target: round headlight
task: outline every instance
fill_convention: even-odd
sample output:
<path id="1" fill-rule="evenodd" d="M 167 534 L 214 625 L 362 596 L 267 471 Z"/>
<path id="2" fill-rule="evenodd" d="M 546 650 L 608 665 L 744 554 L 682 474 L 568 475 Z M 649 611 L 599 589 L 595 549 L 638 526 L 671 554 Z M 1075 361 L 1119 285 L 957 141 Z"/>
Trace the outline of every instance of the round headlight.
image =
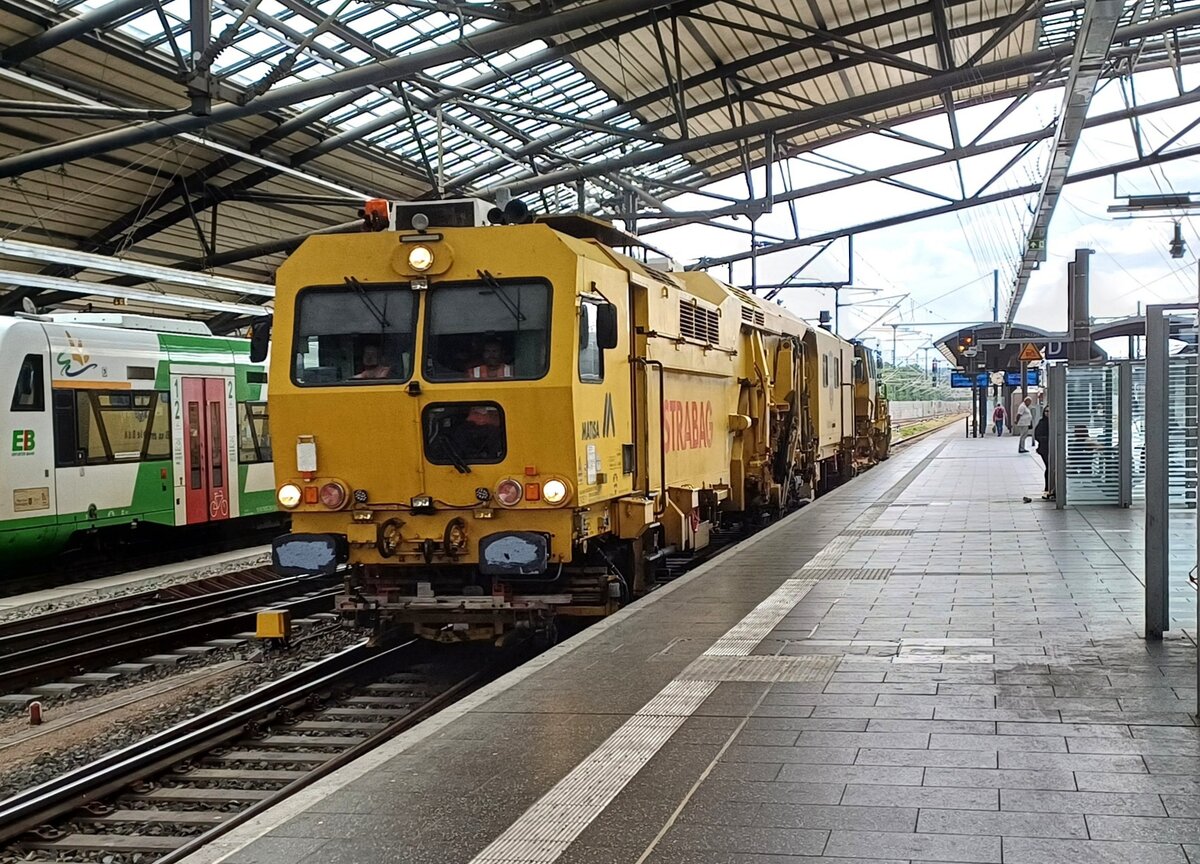
<path id="1" fill-rule="evenodd" d="M 282 507 L 290 509 L 296 507 L 300 503 L 302 495 L 300 488 L 294 484 L 289 483 L 283 485 L 278 489 L 277 496 L 277 501 Z"/>
<path id="2" fill-rule="evenodd" d="M 328 508 L 333 509 L 339 508 L 345 503 L 346 497 L 346 491 L 341 485 L 335 482 L 331 482 L 323 485 L 320 490 L 319 497 L 322 504 Z"/>
<path id="3" fill-rule="evenodd" d="M 522 500 L 524 491 L 522 485 L 513 479 L 504 479 L 498 486 L 496 492 L 496 496 L 500 503 L 506 506 L 513 506 Z"/>
<path id="4" fill-rule="evenodd" d="M 428 247 L 421 245 L 416 245 L 409 250 L 408 257 L 408 263 L 411 268 L 419 272 L 423 272 L 429 269 L 433 263 L 433 253 Z"/>
<path id="5" fill-rule="evenodd" d="M 562 502 L 567 497 L 567 489 L 566 485 L 563 481 L 555 479 L 551 479 L 544 484 L 542 492 L 543 497 L 546 502 L 556 505 Z"/>

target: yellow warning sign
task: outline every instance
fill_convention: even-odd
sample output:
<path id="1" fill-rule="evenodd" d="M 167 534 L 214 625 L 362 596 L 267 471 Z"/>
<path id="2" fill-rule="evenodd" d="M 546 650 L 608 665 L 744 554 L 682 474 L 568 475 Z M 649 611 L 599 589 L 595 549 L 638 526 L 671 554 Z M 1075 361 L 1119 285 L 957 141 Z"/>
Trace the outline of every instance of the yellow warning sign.
<path id="1" fill-rule="evenodd" d="M 1043 360 L 1043 357 L 1039 349 L 1032 343 L 1026 343 L 1023 348 L 1019 356 L 1019 361 L 1024 362 L 1034 362 Z"/>

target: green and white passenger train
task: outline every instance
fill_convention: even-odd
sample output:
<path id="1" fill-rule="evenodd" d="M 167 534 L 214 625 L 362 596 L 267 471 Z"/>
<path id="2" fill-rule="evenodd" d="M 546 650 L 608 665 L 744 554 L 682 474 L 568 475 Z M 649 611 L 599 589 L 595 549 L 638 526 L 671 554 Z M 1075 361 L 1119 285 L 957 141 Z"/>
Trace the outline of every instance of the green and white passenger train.
<path id="1" fill-rule="evenodd" d="M 0 375 L 8 378 L 7 388 L 0 378 L 0 415 L 3 419 L 0 459 L 0 564 L 17 559 L 54 555 L 82 533 L 105 536 L 115 529 L 147 525 L 175 527 L 267 514 L 276 511 L 266 399 L 267 365 L 249 361 L 249 340 L 213 336 L 202 323 L 123 314 L 55 314 L 0 318 Z"/>

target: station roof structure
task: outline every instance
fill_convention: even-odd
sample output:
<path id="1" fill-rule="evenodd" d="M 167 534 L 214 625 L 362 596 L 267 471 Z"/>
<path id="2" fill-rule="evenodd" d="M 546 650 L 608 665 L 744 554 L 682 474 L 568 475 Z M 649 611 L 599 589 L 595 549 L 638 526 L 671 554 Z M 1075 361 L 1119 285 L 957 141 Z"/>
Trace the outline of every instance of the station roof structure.
<path id="1" fill-rule="evenodd" d="M 1010 168 L 1046 140 L 1068 161 L 1097 81 L 1164 67 L 1177 72 L 1178 93 L 1160 102 L 1086 120 L 1086 124 L 1131 122 L 1152 112 L 1200 101 L 1177 71 L 1200 57 L 1200 0 L 742 0 L 63 0 L 0 0 L 0 111 L 0 310 L 112 304 L 211 319 L 219 330 L 242 323 L 269 298 L 273 269 L 309 232 L 350 229 L 362 199 L 515 194 L 542 212 L 584 211 L 620 219 L 644 234 L 695 222 L 748 233 L 728 217 L 753 216 L 831 189 L 869 182 L 900 184 L 934 197 L 935 207 L 808 236 L 758 239 L 754 250 L 696 264 L 711 267 L 1007 197 L 1037 193 L 1039 216 L 1071 178 L 1060 158 L 1051 159 L 1040 188 L 1001 180 L 948 197 L 896 178 L 906 172 L 990 153 L 1011 153 Z M 916 145 L 924 156 L 882 170 L 845 166 L 841 177 L 814 187 L 763 188 L 752 169 L 868 133 Z M 1054 123 L 1016 135 L 996 130 L 1034 92 L 1063 86 L 1070 96 Z M 739 174 L 747 178 L 745 198 L 709 195 L 711 210 L 673 211 L 671 199 Z M 968 139 L 960 133 L 954 114 L 964 106 L 1006 99 L 997 121 Z M 897 127 L 915 118 L 944 115 L 953 134 L 949 146 L 915 138 Z M 1177 139 L 1138 156 L 1146 165 L 1196 154 Z M 1031 226 L 1027 252 L 1039 243 Z"/>

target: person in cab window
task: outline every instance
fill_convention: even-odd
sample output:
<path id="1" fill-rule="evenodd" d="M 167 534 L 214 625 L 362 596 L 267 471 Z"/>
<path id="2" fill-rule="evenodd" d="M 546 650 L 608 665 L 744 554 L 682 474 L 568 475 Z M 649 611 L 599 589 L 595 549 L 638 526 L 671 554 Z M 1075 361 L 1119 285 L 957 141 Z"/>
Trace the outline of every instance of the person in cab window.
<path id="1" fill-rule="evenodd" d="M 467 376 L 471 379 L 500 379 L 513 377 L 514 372 L 512 365 L 504 361 L 504 351 L 501 342 L 492 338 L 483 343 L 481 354 L 481 362 L 468 368 Z"/>
<path id="2" fill-rule="evenodd" d="M 382 351 L 379 345 L 374 343 L 369 343 L 364 346 L 362 353 L 362 371 L 352 377 L 356 379 L 380 379 L 392 377 L 390 367 L 382 363 Z"/>

